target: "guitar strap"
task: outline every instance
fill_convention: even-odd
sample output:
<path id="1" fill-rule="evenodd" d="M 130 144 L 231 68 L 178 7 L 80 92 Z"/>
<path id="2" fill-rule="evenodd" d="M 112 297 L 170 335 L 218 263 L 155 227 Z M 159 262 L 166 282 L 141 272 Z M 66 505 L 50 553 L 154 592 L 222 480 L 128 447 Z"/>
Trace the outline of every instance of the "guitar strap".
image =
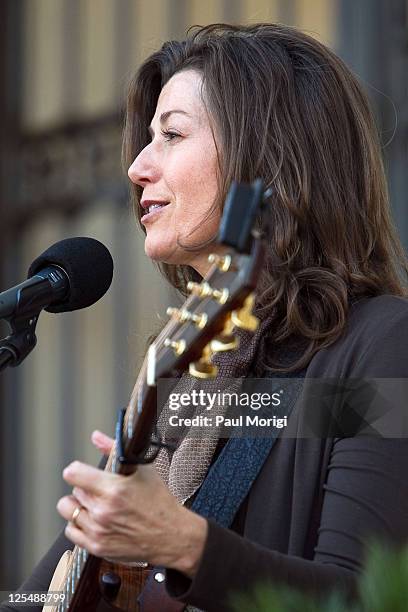
<path id="1" fill-rule="evenodd" d="M 231 437 L 221 451 L 216 460 L 210 468 L 190 508 L 205 518 L 214 520 L 226 528 L 230 527 L 242 503 L 248 494 L 252 485 L 265 462 L 282 429 L 274 427 L 269 429 L 267 437 Z M 154 567 L 151 572 L 144 589 L 138 599 L 140 612 L 178 612 L 185 609 L 185 605 L 171 598 L 167 593 L 165 585 L 165 568 Z M 278 418 L 289 417 L 303 388 L 303 381 L 306 369 L 290 374 L 279 375 L 274 372 L 273 380 L 281 378 L 281 385 L 284 389 L 279 406 L 274 406 L 274 414 Z M 259 414 L 260 418 L 267 414 Z M 157 582 L 157 576 L 162 580 Z M 268 409 L 270 417 L 270 407 Z"/>

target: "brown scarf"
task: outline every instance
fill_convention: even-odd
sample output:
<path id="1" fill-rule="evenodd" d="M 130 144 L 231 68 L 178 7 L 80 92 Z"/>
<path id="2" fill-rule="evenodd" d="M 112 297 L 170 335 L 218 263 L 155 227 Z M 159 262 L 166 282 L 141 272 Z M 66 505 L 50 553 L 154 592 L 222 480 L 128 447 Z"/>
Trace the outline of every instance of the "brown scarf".
<path id="1" fill-rule="evenodd" d="M 196 492 L 205 478 L 219 440 L 215 432 L 210 435 L 205 432 L 201 437 L 191 435 L 187 432 L 173 453 L 165 448 L 161 449 L 154 463 L 155 467 L 172 494 L 183 504 Z M 231 378 L 239 384 L 239 379 L 245 378 L 256 360 L 263 339 L 269 326 L 269 318 L 265 318 L 260 324 L 257 331 L 253 333 L 238 329 L 234 332 L 240 341 L 238 349 L 234 351 L 217 353 L 212 362 L 219 367 L 217 377 L 210 386 L 206 385 L 206 391 L 210 388 L 214 391 L 231 391 L 231 387 L 222 388 L 222 381 L 228 379 L 231 386 Z M 196 379 L 186 372 L 173 388 L 171 393 L 191 393 L 194 389 L 198 391 L 203 386 L 201 381 Z M 157 426 L 159 435 L 164 442 L 169 441 L 171 433 L 168 423 L 169 415 L 175 413 L 170 410 L 168 400 L 160 414 Z M 192 416 L 191 407 L 180 407 L 176 414 L 180 417 Z"/>

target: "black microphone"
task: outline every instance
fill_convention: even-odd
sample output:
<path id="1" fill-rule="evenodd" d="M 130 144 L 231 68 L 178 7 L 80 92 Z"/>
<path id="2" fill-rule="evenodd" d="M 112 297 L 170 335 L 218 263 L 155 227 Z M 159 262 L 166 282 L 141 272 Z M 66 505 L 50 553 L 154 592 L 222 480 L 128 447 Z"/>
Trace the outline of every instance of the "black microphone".
<path id="1" fill-rule="evenodd" d="M 39 314 L 42 309 L 55 313 L 75 310 L 87 307 L 98 301 L 106 292 L 111 284 L 113 273 L 113 260 L 108 250 L 100 241 L 90 238 L 76 237 L 59 241 L 50 247 L 31 264 L 28 273 L 28 280 L 7 290 L 0 294 L 0 318 L 10 321 L 20 319 L 26 319 Z"/>

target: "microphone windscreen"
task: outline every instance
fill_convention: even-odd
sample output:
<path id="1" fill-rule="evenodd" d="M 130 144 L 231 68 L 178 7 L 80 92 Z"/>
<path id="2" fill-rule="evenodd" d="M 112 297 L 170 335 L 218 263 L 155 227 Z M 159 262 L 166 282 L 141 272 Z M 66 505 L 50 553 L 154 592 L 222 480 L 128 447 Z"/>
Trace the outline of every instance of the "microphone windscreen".
<path id="1" fill-rule="evenodd" d="M 101 242 L 92 238 L 84 237 L 75 237 L 62 240 L 54 244 L 41 254 L 31 265 L 28 272 L 28 278 L 32 277 L 41 270 L 50 265 L 56 265 L 64 269 L 69 278 L 70 286 L 69 294 L 62 300 L 47 307 L 47 311 L 52 313 L 70 311 L 87 307 L 95 303 L 104 295 L 111 285 L 113 274 L 113 261 L 109 251 Z"/>

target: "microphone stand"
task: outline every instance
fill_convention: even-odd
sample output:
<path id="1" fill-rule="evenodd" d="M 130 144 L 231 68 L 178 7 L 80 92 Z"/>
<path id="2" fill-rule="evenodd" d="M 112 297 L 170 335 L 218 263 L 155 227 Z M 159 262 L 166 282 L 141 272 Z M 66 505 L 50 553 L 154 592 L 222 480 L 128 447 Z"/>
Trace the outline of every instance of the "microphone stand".
<path id="1" fill-rule="evenodd" d="M 39 317 L 39 313 L 27 317 L 15 318 L 8 321 L 12 332 L 9 336 L 0 341 L 0 372 L 8 367 L 15 367 L 19 365 L 35 347 L 37 340 L 35 333 L 35 328 Z"/>
<path id="2" fill-rule="evenodd" d="M 35 330 L 38 319 L 43 306 L 42 298 L 48 291 L 50 284 L 50 279 L 39 277 L 30 278 L 18 288 L 17 295 L 13 288 L 1 294 L 0 305 L 0 318 L 6 321 L 11 329 L 11 334 L 0 341 L 0 372 L 8 367 L 17 367 L 35 347 L 37 341 Z"/>

